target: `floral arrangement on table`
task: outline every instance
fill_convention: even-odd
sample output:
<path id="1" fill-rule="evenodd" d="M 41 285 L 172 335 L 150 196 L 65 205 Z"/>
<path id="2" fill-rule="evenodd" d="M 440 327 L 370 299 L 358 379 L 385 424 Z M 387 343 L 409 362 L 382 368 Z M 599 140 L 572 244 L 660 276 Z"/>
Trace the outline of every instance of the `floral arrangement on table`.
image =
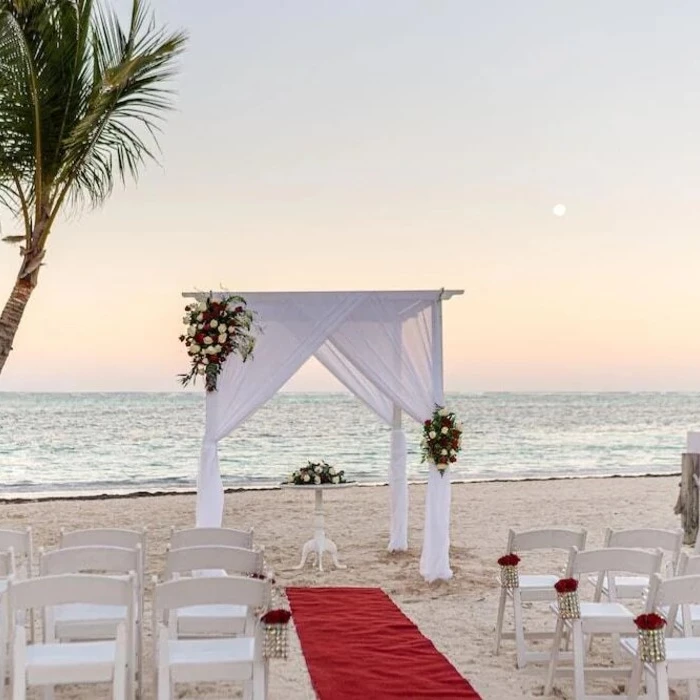
<path id="1" fill-rule="evenodd" d="M 191 361 L 191 367 L 188 373 L 179 375 L 183 387 L 195 381 L 198 376 L 204 376 L 207 392 L 216 390 L 218 377 L 225 361 L 232 352 L 239 355 L 243 361 L 252 355 L 255 344 L 253 329 L 254 313 L 246 308 L 246 300 L 239 296 L 228 296 L 216 301 L 210 295 L 205 301 L 189 303 L 185 308 L 184 322 L 188 330 L 178 339 L 186 345 Z"/>
<path id="2" fill-rule="evenodd" d="M 337 484 L 346 483 L 344 476 L 344 470 L 340 470 L 333 466 L 329 465 L 324 461 L 314 462 L 309 461 L 307 466 L 301 468 L 291 473 L 288 483 L 299 485 L 310 485 Z"/>
<path id="3" fill-rule="evenodd" d="M 436 405 L 432 418 L 425 421 L 423 427 L 423 437 L 421 442 L 422 462 L 430 462 L 434 464 L 442 477 L 449 464 L 457 462 L 457 455 L 461 449 L 462 425 L 457 422 L 455 413 L 443 407 Z"/>
<path id="4" fill-rule="evenodd" d="M 634 621 L 638 631 L 639 647 L 639 653 L 642 661 L 646 663 L 655 663 L 664 661 L 666 657 L 665 639 L 664 628 L 667 623 L 663 617 L 656 613 L 648 613 L 637 616 Z"/>

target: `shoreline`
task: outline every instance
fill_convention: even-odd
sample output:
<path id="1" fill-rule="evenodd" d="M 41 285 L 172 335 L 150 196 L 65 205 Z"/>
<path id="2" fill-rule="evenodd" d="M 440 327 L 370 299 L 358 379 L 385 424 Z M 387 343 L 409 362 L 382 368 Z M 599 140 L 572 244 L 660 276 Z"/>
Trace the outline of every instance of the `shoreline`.
<path id="1" fill-rule="evenodd" d="M 19 504 L 82 501 L 100 501 L 151 498 L 166 496 L 195 496 L 197 492 L 195 488 L 155 490 L 141 489 L 125 492 L 81 492 L 73 494 L 65 491 L 55 494 L 30 492 L 23 496 L 19 495 L 0 494 L 0 504 Z M 532 476 L 505 478 L 481 478 L 452 480 L 453 485 L 472 484 L 483 484 L 576 481 L 615 479 L 662 478 L 682 476 L 680 471 L 672 472 L 644 472 L 624 474 L 541 476 Z M 276 484 L 269 485 L 224 487 L 224 494 L 264 492 L 277 491 L 281 490 L 281 485 Z M 356 487 L 364 488 L 387 487 L 389 482 L 355 482 Z M 425 485 L 428 480 L 408 480 L 408 486 Z"/>

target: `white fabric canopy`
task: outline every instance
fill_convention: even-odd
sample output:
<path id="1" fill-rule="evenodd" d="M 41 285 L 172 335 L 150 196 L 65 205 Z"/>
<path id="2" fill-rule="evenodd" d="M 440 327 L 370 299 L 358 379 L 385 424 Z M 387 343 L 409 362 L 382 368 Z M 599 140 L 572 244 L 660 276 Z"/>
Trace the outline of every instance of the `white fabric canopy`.
<path id="1" fill-rule="evenodd" d="M 435 405 L 443 403 L 441 300 L 459 292 L 418 291 L 414 292 L 340 292 L 242 293 L 249 308 L 255 312 L 260 329 L 253 358 L 243 364 L 236 356 L 226 362 L 219 377 L 216 391 L 206 394 L 207 419 L 198 478 L 197 509 L 197 526 L 220 526 L 223 512 L 223 487 L 218 464 L 218 441 L 230 433 L 276 393 L 308 359 L 314 356 L 340 381 L 392 428 L 389 479 L 391 499 L 389 550 L 407 550 L 408 493 L 406 471 L 406 438 L 401 426 L 401 411 L 421 423 L 431 415 Z M 423 554 L 421 558 L 421 573 L 428 581 L 452 576 L 449 563 L 449 474 L 437 483 L 429 474 Z M 230 293 L 222 292 L 213 295 L 220 298 Z"/>

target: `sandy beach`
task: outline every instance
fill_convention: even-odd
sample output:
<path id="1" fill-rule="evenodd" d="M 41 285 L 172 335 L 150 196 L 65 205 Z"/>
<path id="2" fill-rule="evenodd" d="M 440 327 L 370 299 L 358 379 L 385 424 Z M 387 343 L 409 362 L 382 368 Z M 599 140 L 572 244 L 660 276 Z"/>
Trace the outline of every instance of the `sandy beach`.
<path id="1" fill-rule="evenodd" d="M 494 579 L 497 559 L 504 551 L 508 528 L 524 529 L 542 526 L 581 526 L 589 529 L 589 548 L 602 544 L 604 527 L 622 528 L 647 525 L 668 528 L 679 528 L 679 518 L 673 514 L 678 476 L 497 483 L 453 484 L 451 563 L 455 574 L 452 581 L 427 585 L 419 575 L 425 488 L 419 485 L 410 486 L 410 551 L 393 555 L 386 551 L 388 527 L 388 489 L 384 487 L 356 487 L 325 495 L 327 533 L 336 541 L 345 570 L 319 572 L 308 565 L 304 571 L 291 570 L 299 562 L 300 548 L 312 531 L 313 495 L 282 490 L 236 492 L 226 495 L 225 525 L 254 527 L 256 542 L 265 547 L 266 557 L 280 583 L 299 586 L 352 585 L 381 587 L 470 681 L 485 700 L 542 697 L 544 670 L 533 665 L 522 671 L 515 670 L 513 642 L 505 642 L 500 656 L 493 656 L 494 624 L 498 589 Z M 2 505 L 2 527 L 33 526 L 35 549 L 55 547 L 60 527 L 70 529 L 105 526 L 148 529 L 148 579 L 161 571 L 170 527 L 192 526 L 195 502 L 193 495 L 165 495 L 121 499 L 52 501 Z M 315 698 L 297 640 L 293 634 L 291 654 L 288 662 L 274 661 L 271 666 L 270 700 L 303 700 Z M 103 697 L 93 689 L 63 689 L 56 697 L 83 699 Z M 147 697 L 152 697 L 150 685 L 151 646 L 148 610 L 146 615 Z M 220 689 L 196 688 L 186 695 L 206 698 L 222 697 Z M 572 698 L 571 682 L 566 677 L 557 682 L 559 698 Z M 545 612 L 539 617 L 548 623 Z"/>

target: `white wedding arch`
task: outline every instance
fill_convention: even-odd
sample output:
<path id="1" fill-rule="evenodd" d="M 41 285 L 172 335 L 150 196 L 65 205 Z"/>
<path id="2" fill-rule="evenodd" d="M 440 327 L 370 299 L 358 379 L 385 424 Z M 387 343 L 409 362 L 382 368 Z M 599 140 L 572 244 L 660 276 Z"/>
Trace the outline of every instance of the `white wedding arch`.
<path id="1" fill-rule="evenodd" d="M 218 460 L 218 443 L 276 394 L 310 357 L 314 357 L 391 428 L 390 501 L 390 536 L 388 548 L 392 551 L 407 550 L 408 499 L 406 438 L 402 425 L 402 413 L 421 423 L 430 417 L 436 404 L 443 405 L 442 301 L 463 293 L 462 289 L 427 291 L 275 292 L 190 292 L 182 295 L 202 301 L 211 295 L 216 300 L 235 294 L 245 297 L 248 308 L 255 312 L 260 329 L 253 358 L 244 363 L 235 354 L 223 365 L 215 391 L 206 395 L 206 425 L 198 475 L 196 516 L 199 527 L 219 527 L 222 522 L 224 495 Z M 423 547 L 419 571 L 427 581 L 452 578 L 449 560 L 450 486 L 449 469 L 442 478 L 433 465 L 429 467 Z"/>

